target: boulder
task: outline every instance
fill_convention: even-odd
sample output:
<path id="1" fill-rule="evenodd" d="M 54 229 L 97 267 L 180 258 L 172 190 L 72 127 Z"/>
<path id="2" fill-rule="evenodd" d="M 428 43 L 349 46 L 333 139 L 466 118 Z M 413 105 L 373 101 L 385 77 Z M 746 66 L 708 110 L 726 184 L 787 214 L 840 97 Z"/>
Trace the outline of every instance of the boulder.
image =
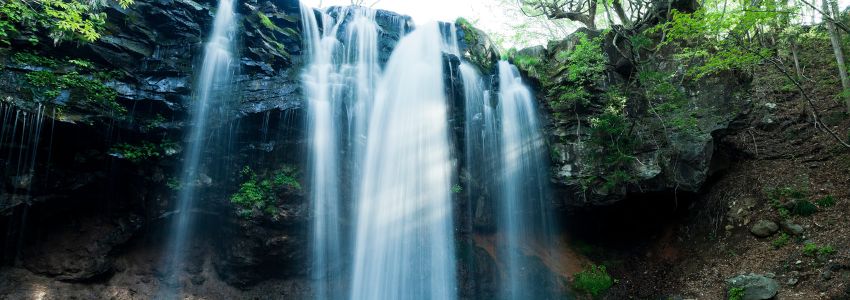
<path id="1" fill-rule="evenodd" d="M 767 220 L 759 220 L 751 227 L 750 232 L 754 235 L 761 238 L 768 237 L 774 234 L 779 230 L 779 226 L 775 222 Z"/>
<path id="2" fill-rule="evenodd" d="M 738 288 L 743 289 L 744 293 L 742 300 L 762 300 L 771 299 L 778 293 L 779 285 L 776 280 L 763 275 L 753 274 L 747 274 L 745 275 L 741 275 L 728 279 L 727 282 L 729 288 Z"/>
<path id="3" fill-rule="evenodd" d="M 803 226 L 794 223 L 789 220 L 783 220 L 780 224 L 782 230 L 792 235 L 802 235 L 804 230 Z"/>

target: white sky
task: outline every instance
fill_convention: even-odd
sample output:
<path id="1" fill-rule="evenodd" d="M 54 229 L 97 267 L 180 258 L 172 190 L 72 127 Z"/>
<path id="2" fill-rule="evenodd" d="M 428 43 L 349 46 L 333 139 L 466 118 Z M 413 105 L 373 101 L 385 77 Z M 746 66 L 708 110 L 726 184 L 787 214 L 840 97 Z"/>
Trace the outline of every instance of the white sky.
<path id="1" fill-rule="evenodd" d="M 489 33 L 498 32 L 506 32 L 510 30 L 506 21 L 511 19 L 498 7 L 496 0 L 381 0 L 372 8 L 387 10 L 402 14 L 411 16 L 416 24 L 423 24 L 432 21 L 440 21 L 453 22 L 459 17 L 463 17 L 474 23 L 477 27 Z M 300 0 L 309 6 L 318 8 L 321 2 L 321 7 L 350 5 L 352 0 Z M 370 5 L 376 0 L 365 0 L 364 5 Z"/>

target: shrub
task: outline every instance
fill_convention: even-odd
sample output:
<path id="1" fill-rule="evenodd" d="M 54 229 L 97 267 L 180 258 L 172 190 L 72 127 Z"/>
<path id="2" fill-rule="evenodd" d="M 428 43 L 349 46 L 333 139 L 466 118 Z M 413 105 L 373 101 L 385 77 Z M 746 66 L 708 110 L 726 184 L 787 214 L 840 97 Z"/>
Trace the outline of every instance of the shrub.
<path id="1" fill-rule="evenodd" d="M 594 297 L 599 296 L 613 286 L 614 280 L 608 273 L 605 266 L 601 265 L 591 265 L 590 268 L 575 274 L 573 286 L 577 291 L 589 294 Z"/>
<path id="2" fill-rule="evenodd" d="M 743 300 L 744 296 L 744 289 L 739 287 L 733 287 L 729 289 L 728 294 L 728 300 Z"/>
<path id="3" fill-rule="evenodd" d="M 790 236 L 789 235 L 785 233 L 781 233 L 779 237 L 772 242 L 773 248 L 777 249 L 781 248 L 788 244 L 790 240 Z"/>
<path id="4" fill-rule="evenodd" d="M 833 254 L 836 252 L 834 248 L 831 246 L 829 245 L 821 247 L 818 251 L 818 253 L 823 256 L 828 256 Z"/>
<path id="5" fill-rule="evenodd" d="M 792 209 L 793 213 L 800 216 L 809 216 L 817 212 L 817 207 L 811 202 L 807 200 L 799 200 L 795 202 L 795 203 Z"/>
<path id="6" fill-rule="evenodd" d="M 126 143 L 121 143 L 114 146 L 110 151 L 112 156 L 129 160 L 136 163 L 146 160 L 160 157 L 161 153 L 156 145 L 149 142 L 145 141 L 138 145 L 133 145 Z"/>
<path id="7" fill-rule="evenodd" d="M 462 186 L 458 185 L 460 184 L 454 184 L 451 189 L 452 193 L 458 194 L 462 192 L 463 190 Z"/>
<path id="8" fill-rule="evenodd" d="M 823 208 L 835 206 L 836 201 L 833 196 L 829 195 L 826 196 L 817 200 L 816 201 L 817 205 Z"/>
<path id="9" fill-rule="evenodd" d="M 240 186 L 237 192 L 230 196 L 230 201 L 238 207 L 237 214 L 243 217 L 248 217 L 258 214 L 265 213 L 274 215 L 277 211 L 277 193 L 284 189 L 297 190 L 301 190 L 301 186 L 296 177 L 297 170 L 294 167 L 286 166 L 274 172 L 270 178 L 262 178 L 249 167 L 245 166 L 241 172 L 241 174 L 245 180 Z"/>
<path id="10" fill-rule="evenodd" d="M 803 248 L 803 255 L 814 257 L 819 255 L 822 256 L 828 256 L 834 254 L 836 251 L 832 246 L 828 245 L 822 247 L 810 242 L 805 244 Z"/>

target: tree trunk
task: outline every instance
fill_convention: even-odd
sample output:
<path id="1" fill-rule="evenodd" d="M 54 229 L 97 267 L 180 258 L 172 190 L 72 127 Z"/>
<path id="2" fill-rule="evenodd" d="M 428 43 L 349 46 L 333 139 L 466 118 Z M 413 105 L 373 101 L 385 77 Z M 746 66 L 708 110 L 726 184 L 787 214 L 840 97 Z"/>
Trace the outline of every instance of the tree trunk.
<path id="1" fill-rule="evenodd" d="M 847 73 L 845 60 L 841 46 L 840 39 L 837 32 L 835 24 L 828 19 L 833 17 L 826 15 L 824 18 L 830 37 L 836 59 L 837 62 L 842 85 L 842 94 L 844 98 L 847 112 L 850 113 L 850 80 Z M 831 11 L 829 0 L 822 0 L 823 4 L 823 10 L 826 14 Z"/>
<path id="2" fill-rule="evenodd" d="M 593 0 L 589 0 L 588 19 L 588 23 L 587 21 L 585 25 L 586 25 L 588 29 L 596 30 L 597 29 L 595 21 L 597 9 L 597 1 Z"/>
<path id="3" fill-rule="evenodd" d="M 613 0 L 612 3 L 613 8 L 616 14 L 626 28 L 631 28 L 632 24 L 632 23 L 628 16 L 627 16 L 620 0 Z"/>
<path id="4" fill-rule="evenodd" d="M 792 38 L 791 43 L 791 52 L 794 65 L 796 73 L 798 80 L 802 80 L 803 76 L 799 60 L 799 50 L 796 38 Z"/>

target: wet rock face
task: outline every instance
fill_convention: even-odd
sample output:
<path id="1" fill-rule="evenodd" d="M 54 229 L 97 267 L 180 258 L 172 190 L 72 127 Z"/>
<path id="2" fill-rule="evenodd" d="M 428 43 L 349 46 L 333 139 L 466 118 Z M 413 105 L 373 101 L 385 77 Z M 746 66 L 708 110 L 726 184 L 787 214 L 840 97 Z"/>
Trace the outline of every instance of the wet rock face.
<path id="1" fill-rule="evenodd" d="M 642 194 L 656 192 L 698 192 L 713 170 L 716 139 L 724 134 L 748 107 L 741 94 L 745 89 L 745 79 L 735 74 L 724 74 L 704 77 L 698 81 L 677 81 L 674 87 L 684 100 L 676 115 L 661 117 L 652 112 L 656 109 L 644 91 L 621 85 L 635 76 L 636 69 L 631 59 L 618 50 L 626 46 L 609 35 L 601 36 L 599 32 L 582 29 L 580 33 L 591 39 L 599 36 L 606 61 L 603 82 L 591 83 L 584 87 L 590 94 L 588 102 L 566 109 L 555 109 L 551 103 L 559 102 L 560 94 L 545 90 L 555 84 L 570 85 L 562 75 L 548 75 L 533 71 L 528 73 L 529 81 L 535 84 L 539 91 L 537 95 L 544 121 L 552 163 L 550 175 L 557 191 L 556 205 L 568 209 L 609 205 L 623 200 L 630 194 Z M 625 151 L 629 162 L 618 162 L 622 166 L 612 167 L 607 161 L 606 150 L 622 147 L 610 141 L 594 143 L 594 131 L 591 121 L 600 116 L 607 104 L 606 92 L 620 92 L 625 99 L 624 116 L 629 142 Z M 542 65 L 568 64 L 557 57 L 559 53 L 569 53 L 575 49 L 580 40 L 575 34 L 562 41 L 553 42 L 545 49 L 539 47 L 521 50 L 519 54 L 539 59 Z M 660 58 L 651 71 L 679 76 L 682 71 L 676 64 Z M 671 125 L 673 117 L 692 122 L 691 129 L 685 129 Z"/>
<path id="2" fill-rule="evenodd" d="M 307 244 L 306 230 L 275 227 L 255 223 L 245 220 L 240 220 L 237 226 L 230 225 L 224 233 L 225 238 L 220 241 L 218 258 L 215 263 L 215 267 L 222 280 L 237 287 L 247 287 L 268 279 L 279 278 L 304 277 L 309 274 L 309 256 Z"/>
<path id="3" fill-rule="evenodd" d="M 23 261 L 25 267 L 35 273 L 54 277 L 60 280 L 73 281 L 86 280 L 112 271 L 112 260 L 108 257 L 112 249 L 128 241 L 142 225 L 140 216 L 131 215 L 126 217 L 119 216 L 115 219 L 111 219 L 107 216 L 102 216 L 85 219 L 57 228 L 52 228 L 39 238 L 46 242 L 30 244 L 22 251 L 26 254 Z"/>
<path id="4" fill-rule="evenodd" d="M 0 223 L 3 264 L 23 267 L 37 274 L 65 281 L 86 281 L 106 277 L 112 272 L 117 249 L 134 239 L 146 238 L 150 228 L 167 224 L 173 214 L 174 190 L 166 186 L 170 178 L 178 177 L 185 129 L 192 127 L 189 115 L 196 66 L 203 55 L 204 42 L 212 25 L 216 1 L 168 0 L 144 0 L 125 9 L 115 6 L 106 8 L 108 24 L 102 38 L 91 44 L 64 43 L 58 46 L 15 44 L 12 52 L 29 52 L 64 61 L 68 55 L 94 62 L 98 71 L 119 73 L 104 83 L 118 92 L 117 100 L 129 113 L 117 117 L 97 108 L 79 107 L 60 118 L 48 110 L 40 137 L 43 141 L 33 153 L 38 154 L 33 174 L 4 174 L 0 195 Z M 234 66 L 237 72 L 231 106 L 212 122 L 211 131 L 239 131 L 231 149 L 208 149 L 209 153 L 227 150 L 227 167 L 237 169 L 249 162 L 275 164 L 283 156 L 287 160 L 299 159 L 302 135 L 297 129 L 303 102 L 300 90 L 301 48 L 299 3 L 294 0 L 240 0 L 237 9 L 239 29 L 234 32 Z M 305 267 L 293 263 L 306 261 L 303 223 L 308 213 L 303 206 L 304 195 L 296 195 L 281 203 L 279 220 L 250 222 L 238 218 L 225 195 L 231 192 L 233 183 L 224 172 L 211 172 L 205 179 L 201 193 L 217 194 L 195 210 L 206 213 L 215 211 L 225 226 L 215 227 L 211 236 L 229 236 L 210 251 L 222 257 L 221 268 L 230 272 L 226 281 L 235 285 L 254 284 L 270 273 L 274 277 L 301 276 Z M 17 112 L 33 114 L 38 104 L 26 91 L 26 73 L 37 67 L 21 65 L 9 57 L 0 57 L 0 98 Z M 136 162 L 118 159 L 110 154 L 116 143 L 140 144 L 147 141 L 159 145 L 161 141 L 176 144 L 176 151 L 164 150 L 158 157 Z M 3 142 L 0 149 L 4 159 L 9 149 L 20 147 Z M 1 159 L 3 164 L 17 165 L 16 161 Z M 73 203 L 78 207 L 70 208 L 62 203 Z M 262 21 L 264 16 L 273 26 Z"/>

